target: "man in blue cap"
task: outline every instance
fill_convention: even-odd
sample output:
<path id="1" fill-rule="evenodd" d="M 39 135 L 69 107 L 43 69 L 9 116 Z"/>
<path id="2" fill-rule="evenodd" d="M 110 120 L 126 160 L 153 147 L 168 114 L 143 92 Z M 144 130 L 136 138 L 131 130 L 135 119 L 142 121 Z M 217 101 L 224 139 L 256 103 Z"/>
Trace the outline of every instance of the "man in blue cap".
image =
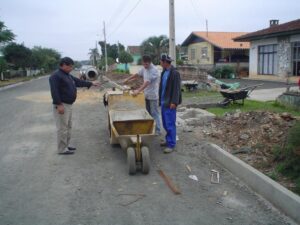
<path id="1" fill-rule="evenodd" d="M 164 153 L 169 153 L 173 152 L 176 145 L 176 110 L 178 105 L 182 103 L 181 88 L 181 80 L 180 75 L 176 68 L 171 65 L 172 60 L 170 56 L 163 54 L 160 59 L 160 63 L 163 68 L 161 75 L 161 80 L 159 90 L 159 103 L 161 107 L 161 111 L 162 119 L 163 126 L 166 132 L 165 141 L 160 145 L 167 148 L 164 149 Z"/>

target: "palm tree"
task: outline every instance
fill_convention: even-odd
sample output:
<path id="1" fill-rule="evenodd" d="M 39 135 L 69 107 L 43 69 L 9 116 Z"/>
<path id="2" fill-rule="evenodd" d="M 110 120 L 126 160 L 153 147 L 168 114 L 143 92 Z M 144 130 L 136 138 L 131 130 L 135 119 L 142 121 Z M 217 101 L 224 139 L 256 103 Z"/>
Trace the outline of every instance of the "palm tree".
<path id="1" fill-rule="evenodd" d="M 15 36 L 15 34 L 13 34 L 11 30 L 7 29 L 5 25 L 4 26 L 4 22 L 0 21 L 0 44 L 4 44 L 13 40 L 14 40 Z"/>
<path id="2" fill-rule="evenodd" d="M 142 42 L 141 46 L 141 50 L 142 54 L 146 54 L 151 56 L 154 64 L 159 64 L 159 60 L 162 53 L 167 53 L 168 51 L 169 44 L 169 40 L 166 35 L 162 35 L 158 36 L 154 36 L 150 37 Z"/>
<path id="3" fill-rule="evenodd" d="M 90 58 L 92 65 L 96 67 L 97 65 L 97 60 L 100 59 L 100 55 L 98 49 L 96 48 L 92 48 L 88 54 L 90 55 Z"/>

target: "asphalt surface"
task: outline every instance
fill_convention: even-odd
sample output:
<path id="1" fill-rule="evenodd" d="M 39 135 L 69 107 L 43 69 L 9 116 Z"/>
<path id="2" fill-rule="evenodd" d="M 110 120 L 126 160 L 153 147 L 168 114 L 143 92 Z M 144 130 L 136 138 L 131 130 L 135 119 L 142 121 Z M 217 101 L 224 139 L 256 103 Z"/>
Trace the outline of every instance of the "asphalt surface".
<path id="1" fill-rule="evenodd" d="M 283 82 L 271 81 L 258 80 L 242 79 L 221 79 L 221 81 L 228 83 L 232 83 L 239 82 L 241 88 L 251 86 L 260 85 L 262 86 L 258 86 L 255 90 L 268 89 L 287 88 L 287 84 Z M 297 87 L 297 84 L 293 83 L 292 83 L 288 85 L 292 87 Z"/>
<path id="2" fill-rule="evenodd" d="M 149 175 L 138 174 L 134 176 L 127 175 L 126 154 L 117 146 L 111 146 L 108 140 L 107 113 L 101 102 L 101 94 L 98 90 L 80 91 L 78 95 L 78 102 L 74 105 L 73 118 L 73 143 L 78 148 L 75 155 L 63 156 L 56 154 L 56 136 L 47 77 L 12 88 L 0 91 L 0 172 L 0 225 L 114 225 L 157 224 L 188 225 L 201 224 L 206 225 L 233 224 L 240 225 L 255 224 L 268 225 L 295 224 L 275 209 L 267 202 L 248 189 L 245 185 L 223 168 L 219 167 L 207 157 L 203 148 L 204 140 L 197 140 L 192 133 L 180 133 L 177 151 L 169 155 L 164 155 L 159 146 L 159 137 L 152 138 L 149 143 L 152 165 Z M 161 168 L 173 181 L 181 191 L 182 195 L 174 195 L 156 171 Z M 221 184 L 210 184 L 210 169 L 220 170 Z M 187 163 L 192 169 L 192 174 L 198 175 L 199 183 L 191 180 L 185 167 Z"/>

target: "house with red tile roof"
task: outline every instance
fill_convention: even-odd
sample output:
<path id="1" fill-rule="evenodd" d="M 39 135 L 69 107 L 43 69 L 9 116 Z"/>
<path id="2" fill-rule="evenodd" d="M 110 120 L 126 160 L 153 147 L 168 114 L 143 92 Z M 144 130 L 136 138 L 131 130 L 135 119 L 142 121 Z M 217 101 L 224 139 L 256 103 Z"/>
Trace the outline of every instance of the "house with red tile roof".
<path id="1" fill-rule="evenodd" d="M 249 46 L 250 46 L 248 42 L 236 42 L 232 39 L 247 33 L 243 32 L 207 32 L 201 31 L 199 32 L 192 32 L 184 41 L 181 46 L 185 51 L 188 64 L 195 65 L 214 65 L 218 63 L 238 63 L 243 62 L 248 63 L 249 57 Z"/>
<path id="2" fill-rule="evenodd" d="M 279 24 L 279 20 L 270 20 L 270 25 L 268 28 L 235 37 L 234 40 L 238 43 L 244 42 L 246 43 L 250 42 L 250 51 L 249 74 L 250 78 L 274 80 L 285 80 L 289 76 L 295 81 L 299 80 L 300 72 L 300 19 L 281 24 Z"/>

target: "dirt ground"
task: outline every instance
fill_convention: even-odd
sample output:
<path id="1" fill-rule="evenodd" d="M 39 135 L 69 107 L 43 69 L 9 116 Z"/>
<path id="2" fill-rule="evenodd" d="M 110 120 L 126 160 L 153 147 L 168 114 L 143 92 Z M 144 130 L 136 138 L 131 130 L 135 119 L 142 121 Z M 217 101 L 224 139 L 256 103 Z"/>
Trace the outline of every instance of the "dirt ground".
<path id="1" fill-rule="evenodd" d="M 217 144 L 221 146 L 226 150 L 260 171 L 274 179 L 275 170 L 278 163 L 275 161 L 274 148 L 276 146 L 282 147 L 286 140 L 289 128 L 293 126 L 295 119 L 287 113 L 280 114 L 262 111 L 242 113 L 238 110 L 234 113 L 228 113 L 223 117 L 218 117 L 203 126 L 197 126 L 193 127 L 195 136 L 201 140 L 209 141 Z M 277 173 L 276 174 L 276 181 L 291 190 L 295 187 L 295 183 L 289 179 Z M 128 75 L 120 74 L 108 74 L 108 78 L 120 84 L 128 77 Z M 143 80 L 140 79 L 136 82 L 132 82 L 128 85 L 134 89 L 138 87 L 142 84 Z M 220 100 L 215 95 L 212 98 L 206 97 L 207 99 Z M 188 102 L 192 102 L 193 99 L 189 99 Z"/>
<path id="2" fill-rule="evenodd" d="M 131 75 L 125 74 L 109 73 L 105 76 L 111 80 L 112 80 L 121 85 L 122 85 L 124 80 L 130 76 Z M 136 89 L 142 85 L 143 83 L 143 79 L 141 78 L 137 78 L 137 80 L 129 82 L 129 83 L 125 85 L 129 86 L 132 89 Z"/>
<path id="3" fill-rule="evenodd" d="M 288 131 L 293 125 L 297 119 L 286 113 L 281 114 L 262 111 L 256 111 L 243 113 L 239 111 L 232 113 L 228 113 L 223 117 L 217 117 L 212 121 L 201 127 L 195 127 L 195 132 L 200 139 L 210 140 L 212 142 L 216 143 L 248 164 L 254 167 L 267 175 L 272 177 L 276 169 L 278 163 L 275 159 L 274 148 L 276 146 L 282 147 L 286 142 Z M 289 189 L 293 189 L 295 185 L 291 180 L 276 173 L 276 181 Z"/>
<path id="4" fill-rule="evenodd" d="M 211 160 L 206 154 L 206 142 L 197 138 L 195 133 L 186 133 L 178 132 L 179 138 L 178 144 L 175 152 L 169 155 L 163 154 L 162 149 L 159 145 L 160 137 L 153 137 L 143 144 L 148 144 L 150 151 L 151 167 L 149 175 L 138 173 L 134 176 L 129 176 L 127 166 L 125 151 L 121 149 L 119 145 L 110 145 L 107 116 L 107 109 L 103 106 L 101 97 L 104 91 L 92 88 L 88 90 L 84 88 L 78 91 L 78 101 L 74 104 L 73 113 L 72 144 L 77 147 L 76 154 L 68 156 L 57 155 L 55 124 L 52 113 L 53 108 L 51 102 L 48 79 L 40 79 L 25 84 L 16 88 L 0 92 L 0 127 L 0 168 L 1 172 L 0 181 L 0 224 L 21 225 L 30 225 L 34 224 L 45 225 L 97 225 L 101 224 L 138 225 L 146 224 L 161 225 L 194 225 L 198 224 L 209 225 L 221 224 L 250 225 L 254 224 L 261 225 L 270 224 L 275 225 L 296 224 L 272 206 L 272 205 L 256 194 L 228 171 Z M 181 195 L 174 195 L 156 170 L 163 170 L 181 192 Z M 220 174 L 220 184 L 210 183 L 211 169 L 219 170 Z M 191 179 L 185 165 L 190 165 L 192 172 L 199 178 L 198 182 Z"/>

